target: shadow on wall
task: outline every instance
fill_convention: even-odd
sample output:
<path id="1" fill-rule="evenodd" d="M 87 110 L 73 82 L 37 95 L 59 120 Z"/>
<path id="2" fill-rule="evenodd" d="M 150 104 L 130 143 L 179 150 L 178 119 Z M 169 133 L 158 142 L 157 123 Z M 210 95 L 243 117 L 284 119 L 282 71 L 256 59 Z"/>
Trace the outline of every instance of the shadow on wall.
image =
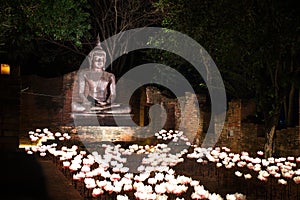
<path id="1" fill-rule="evenodd" d="M 63 91 L 63 77 L 49 78 L 40 77 L 36 75 L 31 75 L 22 77 L 22 88 L 25 88 L 21 94 L 21 103 L 20 107 L 21 123 L 21 129 L 24 130 L 62 125 L 62 121 L 63 107 L 65 97 Z"/>

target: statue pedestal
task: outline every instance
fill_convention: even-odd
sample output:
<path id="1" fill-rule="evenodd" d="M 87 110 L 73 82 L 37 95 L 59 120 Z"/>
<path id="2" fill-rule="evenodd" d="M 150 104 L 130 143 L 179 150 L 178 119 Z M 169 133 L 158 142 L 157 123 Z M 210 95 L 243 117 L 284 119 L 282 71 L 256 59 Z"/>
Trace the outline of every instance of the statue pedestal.
<path id="1" fill-rule="evenodd" d="M 145 138 L 153 136 L 155 132 L 160 130 L 153 130 L 148 127 L 141 127 L 134 123 L 132 119 L 133 114 L 119 114 L 97 113 L 73 113 L 72 115 L 76 128 L 76 130 L 81 141 L 86 145 L 96 144 L 100 142 L 109 141 L 107 142 L 122 141 L 130 141 L 134 138 Z"/>
<path id="2" fill-rule="evenodd" d="M 80 139 L 84 144 L 89 146 L 96 145 L 102 142 L 108 142 L 125 141 L 142 140 L 146 138 L 151 138 L 155 135 L 154 134 L 156 131 L 144 129 L 144 127 L 134 126 L 76 126 L 76 131 Z"/>
<path id="3" fill-rule="evenodd" d="M 76 126 L 133 126 L 135 125 L 133 121 L 132 122 L 132 117 L 133 115 L 129 113 L 119 113 L 121 114 L 113 113 L 115 114 L 109 113 L 98 113 L 94 112 L 96 113 L 73 113 L 72 116 L 74 120 Z"/>
<path id="4" fill-rule="evenodd" d="M 114 126 L 77 126 L 76 128 L 78 135 L 78 136 L 83 143 L 89 145 L 94 143 L 96 144 L 100 142 L 104 142 L 125 141 L 131 141 L 135 133 L 137 128 L 136 127 Z"/>

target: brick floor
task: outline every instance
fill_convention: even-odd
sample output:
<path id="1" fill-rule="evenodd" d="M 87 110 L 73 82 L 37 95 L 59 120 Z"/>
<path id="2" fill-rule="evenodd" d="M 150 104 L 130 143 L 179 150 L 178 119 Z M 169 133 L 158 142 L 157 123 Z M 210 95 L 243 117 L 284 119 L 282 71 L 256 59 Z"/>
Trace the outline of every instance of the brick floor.
<path id="1" fill-rule="evenodd" d="M 0 168 L 0 199 L 11 200 L 66 200 L 70 199 L 75 200 L 83 200 L 79 193 L 71 184 L 57 167 L 53 163 L 52 161 L 42 160 L 35 156 L 28 155 L 24 152 L 0 152 L 0 157 L 1 161 Z"/>
<path id="2" fill-rule="evenodd" d="M 39 159 L 39 163 L 41 166 L 43 171 L 46 178 L 45 181 L 46 185 L 46 189 L 48 193 L 49 198 L 52 200 L 83 200 L 83 198 L 70 182 L 71 181 L 67 180 L 63 173 L 57 169 L 57 168 L 52 161 L 48 160 L 43 160 Z"/>

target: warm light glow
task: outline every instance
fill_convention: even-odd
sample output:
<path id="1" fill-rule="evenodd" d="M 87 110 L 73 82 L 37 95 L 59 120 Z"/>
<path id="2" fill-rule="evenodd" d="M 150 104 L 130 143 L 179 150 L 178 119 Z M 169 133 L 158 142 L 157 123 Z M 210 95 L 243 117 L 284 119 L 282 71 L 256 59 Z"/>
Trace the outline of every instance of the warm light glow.
<path id="1" fill-rule="evenodd" d="M 9 75 L 10 73 L 10 66 L 7 64 L 1 64 L 1 74 L 5 74 Z"/>

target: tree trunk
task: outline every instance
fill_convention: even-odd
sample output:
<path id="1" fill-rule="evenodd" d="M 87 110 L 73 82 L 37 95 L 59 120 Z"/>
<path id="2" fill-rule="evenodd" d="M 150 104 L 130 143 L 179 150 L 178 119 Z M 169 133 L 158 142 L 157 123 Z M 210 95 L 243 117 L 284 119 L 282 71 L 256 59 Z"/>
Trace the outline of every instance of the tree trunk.
<path id="1" fill-rule="evenodd" d="M 264 149 L 265 153 L 265 157 L 267 158 L 272 157 L 274 152 L 275 152 L 275 139 L 276 129 L 278 122 L 280 114 L 281 106 L 278 106 L 282 104 L 277 104 L 276 108 L 274 109 L 274 113 L 271 118 L 270 118 L 266 124 L 265 128 L 266 132 L 266 139 Z"/>
<path id="2" fill-rule="evenodd" d="M 289 101 L 285 98 L 287 97 L 285 95 L 283 102 L 283 109 L 285 122 L 287 125 L 288 113 L 288 105 L 287 101 Z"/>
<path id="3" fill-rule="evenodd" d="M 266 135 L 266 142 L 264 147 L 265 157 L 266 158 L 272 157 L 275 149 L 275 137 L 274 139 L 275 135 L 276 125 L 273 125 L 269 132 Z"/>
<path id="4" fill-rule="evenodd" d="M 292 125 L 293 121 L 293 106 L 295 90 L 294 84 L 292 84 L 289 94 L 288 104 L 287 117 L 287 124 L 288 126 L 292 126 L 293 124 Z"/>

